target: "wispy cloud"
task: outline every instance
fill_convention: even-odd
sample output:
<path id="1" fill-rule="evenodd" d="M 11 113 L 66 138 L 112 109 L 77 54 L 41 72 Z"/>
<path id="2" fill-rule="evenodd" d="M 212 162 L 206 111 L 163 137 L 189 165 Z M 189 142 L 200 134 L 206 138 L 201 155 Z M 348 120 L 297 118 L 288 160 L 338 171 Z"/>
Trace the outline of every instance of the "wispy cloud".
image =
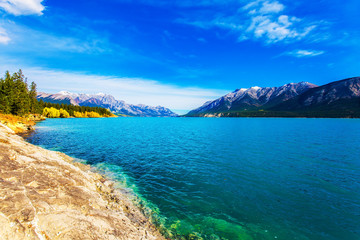
<path id="1" fill-rule="evenodd" d="M 276 13 L 282 12 L 285 8 L 285 6 L 277 1 L 270 1 L 256 0 L 258 1 L 253 1 L 249 3 L 242 8 L 245 10 L 249 10 L 252 14 L 256 12 L 263 13 L 263 14 Z"/>
<path id="2" fill-rule="evenodd" d="M 9 44 L 7 43 L 11 40 L 10 38 L 5 30 L 6 29 L 4 29 L 0 27 L 0 44 Z"/>
<path id="3" fill-rule="evenodd" d="M 43 0 L 0 0 L 0 8 L 9 13 L 17 16 L 22 15 L 42 15 L 45 8 L 46 7 L 42 4 Z"/>
<path id="4" fill-rule="evenodd" d="M 135 49 L 124 47 L 109 40 L 108 35 L 101 35 L 89 28 L 79 28 L 74 24 L 71 31 L 66 35 L 59 34 L 49 31 L 39 31 L 17 23 L 12 21 L 0 20 L 0 57 L 7 57 L 16 56 L 15 52 L 22 56 L 22 61 L 29 59 L 37 59 L 42 66 L 48 66 L 46 62 L 48 58 L 54 58 L 63 61 L 62 56 L 70 56 L 74 59 L 81 59 L 78 61 L 89 61 L 90 57 L 94 61 L 98 61 L 97 57 L 102 58 L 105 54 L 108 58 L 98 64 L 99 67 L 107 67 L 105 61 L 113 65 L 113 61 L 120 65 L 128 65 L 137 64 L 137 70 L 120 70 L 124 74 L 135 76 L 139 76 L 142 68 L 157 68 L 171 72 L 171 76 L 179 79 L 184 78 L 188 79 L 212 75 L 210 71 L 192 67 L 174 65 L 161 59 L 144 55 Z M 192 59 L 197 57 L 193 54 L 184 54 L 174 51 L 173 54 L 179 59 Z"/>
<path id="5" fill-rule="evenodd" d="M 282 4 L 276 1 L 272 2 L 266 1 L 264 2 L 263 2 L 261 7 L 259 11 L 259 12 L 264 13 L 277 13 L 282 12 L 285 8 L 286 7 Z"/>
<path id="6" fill-rule="evenodd" d="M 57 70 L 53 70 L 34 67 L 23 67 L 22 70 L 29 81 L 36 81 L 39 91 L 54 93 L 64 90 L 82 93 L 95 93 L 102 92 L 113 95 L 117 99 L 125 101 L 132 104 L 145 104 L 155 106 L 159 105 L 167 107 L 173 110 L 190 110 L 200 106 L 205 102 L 219 97 L 229 92 L 229 90 L 210 89 L 195 87 L 186 87 L 162 83 L 158 81 L 149 79 L 94 75 L 80 72 L 69 72 Z M 6 70 L 17 71 L 19 67 L 2 65 L 0 68 L 0 72 L 4 73 Z"/>
<path id="7" fill-rule="evenodd" d="M 272 44 L 280 42 L 288 43 L 301 40 L 317 27 L 317 25 L 306 21 L 295 16 L 285 15 L 286 6 L 279 2 L 271 0 L 257 0 L 251 2 L 244 6 L 238 8 L 235 14 L 217 15 L 211 19 L 195 19 L 186 18 L 178 19 L 177 22 L 193 25 L 204 29 L 217 28 L 228 30 L 234 34 L 237 35 L 238 41 L 251 40 L 260 40 L 268 44 Z"/>
<path id="8" fill-rule="evenodd" d="M 96 35 L 89 28 L 86 37 L 66 36 L 62 35 L 60 36 L 53 33 L 35 30 L 23 25 L 17 24 L 11 21 L 0 21 L 0 43 L 9 43 L 10 41 L 16 45 L 16 51 L 28 52 L 43 53 L 45 48 L 47 53 L 62 51 L 76 53 L 102 53 L 111 51 L 108 40 L 106 38 Z"/>
<path id="9" fill-rule="evenodd" d="M 300 40 L 310 33 L 316 26 L 314 25 L 309 26 L 302 28 L 295 27 L 299 22 L 300 24 L 301 20 L 295 17 L 290 17 L 286 15 L 275 16 L 273 15 L 260 15 L 256 14 L 251 17 L 251 24 L 247 28 L 245 32 L 240 36 L 239 40 L 247 39 L 252 37 L 256 39 L 260 39 L 264 40 L 268 44 L 270 44 L 282 41 L 293 41 Z"/>
<path id="10" fill-rule="evenodd" d="M 312 57 L 321 55 L 325 53 L 324 51 L 310 50 L 293 50 L 295 51 L 290 51 L 283 54 L 284 55 L 292 56 L 295 57 L 299 58 L 306 57 Z"/>

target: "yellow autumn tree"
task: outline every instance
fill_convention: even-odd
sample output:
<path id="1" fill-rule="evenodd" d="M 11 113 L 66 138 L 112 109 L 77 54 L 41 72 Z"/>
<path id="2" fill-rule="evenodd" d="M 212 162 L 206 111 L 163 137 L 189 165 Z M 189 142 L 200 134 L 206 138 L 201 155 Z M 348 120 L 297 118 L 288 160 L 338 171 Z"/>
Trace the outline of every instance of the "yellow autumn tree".
<path id="1" fill-rule="evenodd" d="M 62 118 L 66 118 L 70 117 L 70 114 L 65 110 L 61 108 L 59 111 L 60 113 L 60 117 Z"/>
<path id="2" fill-rule="evenodd" d="M 83 118 L 87 116 L 85 114 L 80 112 L 74 111 L 74 117 L 77 118 Z"/>
<path id="3" fill-rule="evenodd" d="M 100 118 L 101 116 L 99 113 L 95 112 L 91 111 L 93 112 L 86 112 L 86 116 L 89 118 Z"/>
<path id="4" fill-rule="evenodd" d="M 47 117 L 48 118 L 59 118 L 60 116 L 60 111 L 52 107 L 50 108 L 44 108 L 43 111 L 43 116 Z"/>

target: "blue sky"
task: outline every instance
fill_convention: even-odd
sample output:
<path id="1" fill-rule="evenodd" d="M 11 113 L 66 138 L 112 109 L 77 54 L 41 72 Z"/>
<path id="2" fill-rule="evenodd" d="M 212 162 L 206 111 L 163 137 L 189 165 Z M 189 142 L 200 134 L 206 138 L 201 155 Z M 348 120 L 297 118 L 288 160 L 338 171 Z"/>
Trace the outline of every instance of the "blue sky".
<path id="1" fill-rule="evenodd" d="M 238 88 L 279 86 L 291 82 L 307 81 L 319 85 L 349 77 L 359 76 L 360 64 L 360 23 L 358 16 L 360 0 L 320 0 L 316 1 L 264 0 L 205 0 L 191 1 L 137 0 L 79 0 L 73 1 L 61 0 L 0 0 L 0 71 L 22 69 L 29 80 L 37 82 L 39 90 L 54 93 L 63 90 L 88 93 L 105 92 L 133 104 L 162 105 L 180 113 L 202 105 L 205 101 L 214 99 Z"/>

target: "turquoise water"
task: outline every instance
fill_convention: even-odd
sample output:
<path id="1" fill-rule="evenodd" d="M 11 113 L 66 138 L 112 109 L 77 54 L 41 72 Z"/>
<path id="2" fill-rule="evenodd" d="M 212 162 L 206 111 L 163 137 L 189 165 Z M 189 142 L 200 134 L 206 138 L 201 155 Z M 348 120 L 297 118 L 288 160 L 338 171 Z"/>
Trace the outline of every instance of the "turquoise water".
<path id="1" fill-rule="evenodd" d="M 119 185 L 129 188 L 144 201 L 140 202 L 151 209 L 159 224 L 163 224 L 174 238 L 196 239 L 200 236 L 204 239 L 289 239 L 360 240 L 360 119 L 314 119 L 246 118 L 105 118 L 102 119 L 49 119 L 38 124 L 35 133 L 28 137 L 29 142 L 79 158 L 105 172 L 118 181 Z"/>

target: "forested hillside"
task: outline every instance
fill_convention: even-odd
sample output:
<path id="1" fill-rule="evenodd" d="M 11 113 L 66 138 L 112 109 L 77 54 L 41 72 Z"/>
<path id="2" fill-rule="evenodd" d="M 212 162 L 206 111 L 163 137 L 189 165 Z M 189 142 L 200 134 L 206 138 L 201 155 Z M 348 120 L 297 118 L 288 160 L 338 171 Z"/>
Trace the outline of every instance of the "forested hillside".
<path id="1" fill-rule="evenodd" d="M 36 97 L 37 95 L 36 85 L 34 81 L 29 85 L 27 80 L 21 70 L 12 74 L 6 71 L 4 78 L 0 78 L 0 114 L 10 114 L 18 116 L 27 116 L 31 114 L 41 115 L 52 118 L 60 117 L 64 118 L 71 117 L 107 117 L 114 116 L 108 109 L 97 107 L 76 106 L 68 104 L 62 104 L 46 103 L 42 101 L 38 101 Z"/>

